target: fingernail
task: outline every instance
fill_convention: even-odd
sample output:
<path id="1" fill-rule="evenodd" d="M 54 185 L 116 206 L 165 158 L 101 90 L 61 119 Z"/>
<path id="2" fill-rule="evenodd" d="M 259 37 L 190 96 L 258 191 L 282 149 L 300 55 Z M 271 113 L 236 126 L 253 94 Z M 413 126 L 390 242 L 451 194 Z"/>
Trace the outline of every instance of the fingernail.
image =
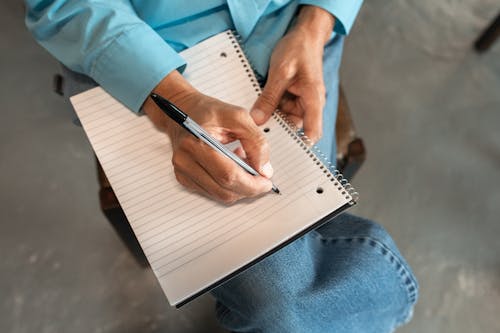
<path id="1" fill-rule="evenodd" d="M 261 173 L 268 178 L 271 178 L 274 172 L 270 162 L 267 162 L 261 169 Z"/>
<path id="2" fill-rule="evenodd" d="M 252 116 L 256 122 L 260 122 L 264 120 L 265 116 L 265 113 L 262 111 L 258 109 L 255 109 L 251 111 Z"/>

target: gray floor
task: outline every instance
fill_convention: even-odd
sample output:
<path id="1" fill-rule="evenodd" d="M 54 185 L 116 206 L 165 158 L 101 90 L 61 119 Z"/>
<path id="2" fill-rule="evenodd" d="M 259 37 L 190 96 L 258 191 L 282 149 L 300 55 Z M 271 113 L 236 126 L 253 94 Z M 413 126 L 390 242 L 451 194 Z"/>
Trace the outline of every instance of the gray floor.
<path id="1" fill-rule="evenodd" d="M 358 128 L 365 140 L 369 153 L 368 160 L 354 182 L 362 197 L 357 213 L 380 221 L 392 234 L 413 267 L 421 285 L 421 295 L 413 321 L 400 332 L 500 332 L 500 181 L 500 41 L 485 55 L 476 55 L 470 48 L 470 43 L 499 9 L 497 0 L 399 1 L 370 0 L 366 3 L 346 45 L 342 77 Z M 72 125 L 67 103 L 51 93 L 51 76 L 57 69 L 57 63 L 33 41 L 23 27 L 21 5 L 16 0 L 5 0 L 0 3 L 0 99 L 2 114 L 0 137 L 0 322 L 0 332 L 223 332 L 214 321 L 211 298 L 201 298 L 181 310 L 170 309 L 152 273 L 137 266 L 99 211 L 96 180 L 91 150 L 81 130 Z"/>

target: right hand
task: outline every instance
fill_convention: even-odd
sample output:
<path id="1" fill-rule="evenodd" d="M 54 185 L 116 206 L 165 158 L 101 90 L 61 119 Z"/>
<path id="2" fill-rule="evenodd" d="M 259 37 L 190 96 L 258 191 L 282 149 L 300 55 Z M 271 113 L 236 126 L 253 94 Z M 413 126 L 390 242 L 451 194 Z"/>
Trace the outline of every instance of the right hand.
<path id="1" fill-rule="evenodd" d="M 271 190 L 272 184 L 269 179 L 272 175 L 272 168 L 269 162 L 269 151 L 267 141 L 246 110 L 202 94 L 191 86 L 178 72 L 174 71 L 168 75 L 153 91 L 169 100 L 186 113 L 215 138 L 225 144 L 235 140 L 240 140 L 241 147 L 235 152 L 262 175 L 253 177 L 233 161 L 208 146 L 172 120 L 162 112 L 149 97 L 142 107 L 156 127 L 164 131 L 169 135 L 173 150 L 172 161 L 176 177 L 180 184 L 216 200 L 229 204 L 246 197 L 254 197 Z"/>

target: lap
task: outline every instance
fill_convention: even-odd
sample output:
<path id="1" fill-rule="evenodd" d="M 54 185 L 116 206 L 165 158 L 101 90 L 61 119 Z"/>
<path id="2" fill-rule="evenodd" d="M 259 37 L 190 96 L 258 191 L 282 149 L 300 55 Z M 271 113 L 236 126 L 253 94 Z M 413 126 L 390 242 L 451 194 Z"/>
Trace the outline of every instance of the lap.
<path id="1" fill-rule="evenodd" d="M 316 230 L 294 242 L 213 291 L 218 301 L 218 315 L 221 323 L 229 329 L 240 332 L 388 332 L 408 318 L 412 305 L 416 298 L 416 282 L 409 268 L 386 231 L 376 223 L 347 214 L 343 214 Z"/>

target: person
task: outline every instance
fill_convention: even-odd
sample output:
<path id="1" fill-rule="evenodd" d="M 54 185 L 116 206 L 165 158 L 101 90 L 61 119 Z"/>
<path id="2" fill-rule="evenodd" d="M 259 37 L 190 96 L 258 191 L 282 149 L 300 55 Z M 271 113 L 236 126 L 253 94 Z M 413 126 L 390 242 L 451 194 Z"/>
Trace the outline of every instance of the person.
<path id="1" fill-rule="evenodd" d="M 278 107 L 333 161 L 336 155 L 334 125 L 338 100 L 338 75 L 344 34 L 348 34 L 363 0 L 209 0 L 201 1 L 160 0 L 156 1 L 126 0 L 27 0 L 26 23 L 36 40 L 67 67 L 92 79 L 134 112 L 142 112 L 170 137 L 173 150 L 172 160 L 177 180 L 187 188 L 228 204 L 244 198 L 258 196 L 270 190 L 273 171 L 267 142 L 257 126 L 264 123 Z M 212 291 L 217 301 L 216 310 L 220 323 L 228 329 L 237 332 L 390 332 L 410 318 L 417 296 L 417 282 L 410 268 L 385 230 L 374 222 L 347 214 L 343 214 L 294 242 Z M 266 79 L 262 93 L 249 111 L 198 92 L 181 74 L 186 64 L 178 52 L 226 29 L 233 29 L 241 36 L 243 45 L 258 74 Z M 162 113 L 148 97 L 151 92 L 165 96 L 221 141 L 241 140 L 241 149 L 237 150 L 261 175 L 252 177 L 236 165 L 194 139 Z"/>

